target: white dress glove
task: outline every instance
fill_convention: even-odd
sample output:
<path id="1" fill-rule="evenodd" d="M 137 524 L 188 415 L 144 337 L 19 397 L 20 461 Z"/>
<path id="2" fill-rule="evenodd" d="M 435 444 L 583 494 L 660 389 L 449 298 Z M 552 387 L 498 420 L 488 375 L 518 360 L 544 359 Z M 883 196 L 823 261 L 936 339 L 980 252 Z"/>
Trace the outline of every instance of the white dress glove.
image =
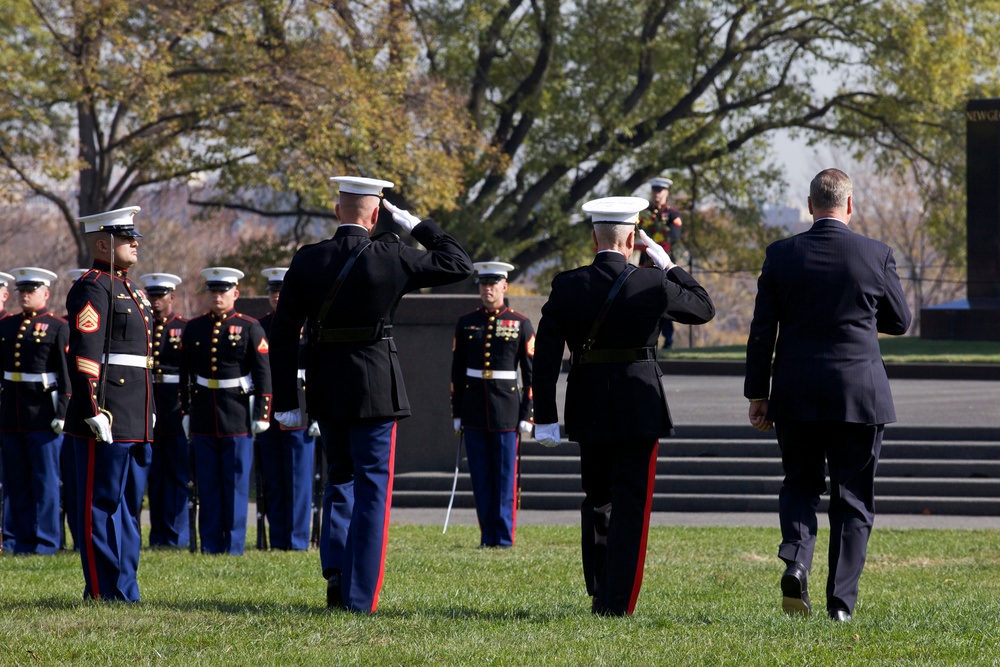
<path id="1" fill-rule="evenodd" d="M 92 417 L 84 419 L 90 427 L 97 439 L 101 440 L 109 444 L 113 443 L 113 439 L 111 425 L 110 421 L 107 415 L 102 412 Z"/>
<path id="2" fill-rule="evenodd" d="M 57 418 L 52 420 L 50 427 L 56 435 L 62 434 L 64 426 L 64 420 Z"/>
<path id="3" fill-rule="evenodd" d="M 183 432 L 186 439 L 190 440 L 190 415 L 183 415 L 181 423 Z"/>
<path id="4" fill-rule="evenodd" d="M 559 423 L 553 424 L 535 424 L 534 431 L 536 440 L 545 447 L 554 447 L 560 444 L 560 434 Z"/>
<path id="5" fill-rule="evenodd" d="M 413 228 L 420 223 L 420 219 L 403 209 L 397 207 L 387 200 L 383 199 L 383 204 L 388 211 L 392 214 L 393 220 L 408 232 L 412 232 Z"/>
<path id="6" fill-rule="evenodd" d="M 292 410 L 294 411 L 278 412 L 274 412 L 274 417 L 281 425 L 287 429 L 299 428 L 302 424 L 302 419 L 298 410 Z"/>
<path id="7" fill-rule="evenodd" d="M 462 422 L 460 418 L 454 418 L 453 421 L 453 427 L 456 434 L 462 432 Z"/>
<path id="8" fill-rule="evenodd" d="M 265 431 L 269 428 L 270 424 L 268 420 L 254 420 L 251 424 L 251 432 L 255 435 L 261 433 Z"/>
<path id="9" fill-rule="evenodd" d="M 525 434 L 530 434 L 534 425 L 530 422 L 521 420 L 519 423 L 518 430 Z"/>
<path id="10" fill-rule="evenodd" d="M 656 267 L 662 270 L 668 270 L 676 266 L 671 260 L 668 253 L 657 243 L 650 238 L 644 230 L 640 229 L 638 233 L 640 241 L 645 245 L 645 251 Z"/>
<path id="11" fill-rule="evenodd" d="M 311 437 L 321 437 L 321 431 L 317 421 L 313 421 L 310 423 L 307 434 Z"/>

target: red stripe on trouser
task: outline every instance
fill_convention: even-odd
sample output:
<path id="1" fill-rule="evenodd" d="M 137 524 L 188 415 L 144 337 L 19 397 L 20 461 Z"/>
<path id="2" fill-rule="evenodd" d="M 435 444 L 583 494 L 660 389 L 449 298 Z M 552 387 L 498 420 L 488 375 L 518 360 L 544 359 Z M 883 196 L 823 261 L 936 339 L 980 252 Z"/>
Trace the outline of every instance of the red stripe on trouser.
<path id="1" fill-rule="evenodd" d="M 100 599 L 100 591 L 94 551 L 93 530 L 93 493 L 96 439 L 88 439 L 87 479 L 86 484 L 84 503 L 80 509 L 84 514 L 84 532 L 83 539 L 88 557 L 88 568 L 90 576 L 90 594 L 95 599 Z"/>
<path id="2" fill-rule="evenodd" d="M 653 445 L 648 465 L 646 498 L 641 539 L 637 556 L 635 576 L 627 610 L 628 616 L 633 613 L 640 590 L 643 576 L 647 545 L 649 524 L 655 480 L 658 449 L 658 440 Z"/>
<path id="3" fill-rule="evenodd" d="M 371 613 L 376 611 L 384 578 L 385 564 L 389 529 L 394 470 L 394 461 L 397 427 L 398 422 L 393 422 L 391 434 L 388 470 L 388 481 L 385 502 L 382 535 L 382 543 L 378 578 L 374 592 Z"/>
<path id="4" fill-rule="evenodd" d="M 513 545 L 515 541 L 518 500 L 518 494 L 519 464 L 518 453 L 521 437 L 518 429 L 515 439 L 514 466 L 513 485 L 511 516 L 511 544 Z"/>

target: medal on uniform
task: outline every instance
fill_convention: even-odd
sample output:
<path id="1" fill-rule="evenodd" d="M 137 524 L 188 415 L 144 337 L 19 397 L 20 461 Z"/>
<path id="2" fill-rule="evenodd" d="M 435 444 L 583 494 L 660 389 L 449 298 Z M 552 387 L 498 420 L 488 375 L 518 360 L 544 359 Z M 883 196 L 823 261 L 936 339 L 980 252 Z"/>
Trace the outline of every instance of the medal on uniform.
<path id="1" fill-rule="evenodd" d="M 33 335 L 34 336 L 39 339 L 45 337 L 50 324 L 39 322 L 35 322 L 34 326 Z"/>
<path id="2" fill-rule="evenodd" d="M 241 339 L 242 326 L 230 325 L 228 328 L 229 335 L 228 336 L 229 340 L 233 341 L 233 345 L 234 344 Z"/>

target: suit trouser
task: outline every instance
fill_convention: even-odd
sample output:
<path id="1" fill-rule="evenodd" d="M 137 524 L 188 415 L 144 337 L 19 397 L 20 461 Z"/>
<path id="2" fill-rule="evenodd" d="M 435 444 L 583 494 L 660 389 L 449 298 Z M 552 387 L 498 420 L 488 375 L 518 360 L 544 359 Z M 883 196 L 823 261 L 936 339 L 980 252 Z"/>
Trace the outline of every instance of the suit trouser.
<path id="1" fill-rule="evenodd" d="M 283 430 L 277 422 L 272 422 L 270 428 L 256 436 L 260 451 L 266 491 L 268 528 L 271 548 L 289 550 L 307 550 L 310 545 L 313 476 L 315 455 L 314 438 L 307 433 L 307 429 Z"/>
<path id="2" fill-rule="evenodd" d="M 826 589 L 828 610 L 842 609 L 853 612 L 858 593 L 858 584 L 865 562 L 868 541 L 874 521 L 874 481 L 885 426 L 837 422 L 805 422 L 783 421 L 775 426 L 785 475 L 779 498 L 779 515 L 782 537 L 778 555 L 786 563 L 797 562 L 811 569 L 817 531 L 817 511 L 821 494 L 826 491 L 825 465 L 829 468 L 830 488 L 829 519 L 831 530 L 829 553 L 829 572 Z"/>
<path id="3" fill-rule="evenodd" d="M 320 554 L 324 578 L 340 572 L 344 607 L 351 611 L 375 613 L 383 580 L 390 515 L 396 432 L 396 421 L 391 419 L 359 422 L 319 421 L 328 463 L 328 480 L 325 488 L 320 547 Z"/>
<path id="4" fill-rule="evenodd" d="M 16 554 L 55 554 L 60 548 L 60 451 L 64 437 L 49 430 L 24 433 L 6 432 L 0 434 L 0 446 L 3 458 L 5 504 L 5 514 L 3 518 L 4 548 Z"/>
<path id="5" fill-rule="evenodd" d="M 72 445 L 76 448 L 80 551 L 85 583 L 84 598 L 138 602 L 140 597 L 136 578 L 141 544 L 139 518 L 151 454 L 150 442 L 117 442 L 109 444 L 99 440 L 72 437 Z"/>
<path id="6" fill-rule="evenodd" d="M 148 485 L 150 527 L 149 540 L 150 546 L 186 547 L 189 543 L 188 512 L 189 450 L 187 438 L 181 434 L 154 434 Z"/>
<path id="7" fill-rule="evenodd" d="M 240 555 L 244 554 L 249 498 L 250 473 L 252 462 L 252 437 L 248 435 L 220 437 L 194 434 L 192 438 L 199 503 L 198 527 L 202 553 Z"/>
<path id="8" fill-rule="evenodd" d="M 517 430 L 493 432 L 479 429 L 465 429 L 464 436 L 470 474 L 481 533 L 481 546 L 511 546 L 514 542 L 516 523 L 516 503 L 518 434 Z"/>
<path id="9" fill-rule="evenodd" d="M 652 438 L 637 440 L 580 443 L 581 479 L 585 497 L 581 509 L 583 570 L 588 592 L 594 598 L 592 612 L 611 615 L 631 615 L 634 609 L 642 582 L 653 490 L 655 483 L 658 441 Z"/>

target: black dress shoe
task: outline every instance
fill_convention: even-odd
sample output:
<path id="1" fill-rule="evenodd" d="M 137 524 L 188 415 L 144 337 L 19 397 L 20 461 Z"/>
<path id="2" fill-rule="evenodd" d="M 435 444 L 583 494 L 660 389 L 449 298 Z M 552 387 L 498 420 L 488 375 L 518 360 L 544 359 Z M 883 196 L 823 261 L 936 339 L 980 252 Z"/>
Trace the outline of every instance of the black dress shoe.
<path id="1" fill-rule="evenodd" d="M 327 595 L 327 608 L 344 608 L 342 596 L 340 573 L 335 573 L 328 578 Z"/>
<path id="2" fill-rule="evenodd" d="M 848 622 L 852 620 L 852 617 L 851 613 L 843 609 L 834 609 L 828 611 L 830 619 L 836 622 Z"/>
<path id="3" fill-rule="evenodd" d="M 784 612 L 788 615 L 797 615 L 808 616 L 811 611 L 807 589 L 808 574 L 806 569 L 801 563 L 790 563 L 786 569 L 781 579 L 781 589 L 783 597 L 782 604 Z"/>

